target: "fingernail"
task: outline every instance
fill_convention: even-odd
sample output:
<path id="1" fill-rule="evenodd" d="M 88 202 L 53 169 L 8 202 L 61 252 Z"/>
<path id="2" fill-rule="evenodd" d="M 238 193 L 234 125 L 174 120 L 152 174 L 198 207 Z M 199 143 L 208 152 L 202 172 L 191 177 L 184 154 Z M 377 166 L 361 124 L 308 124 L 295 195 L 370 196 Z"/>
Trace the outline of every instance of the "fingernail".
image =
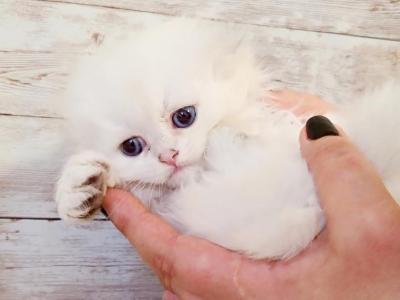
<path id="1" fill-rule="evenodd" d="M 104 209 L 102 206 L 101 211 L 105 216 L 105 217 L 109 218 L 107 213 L 105 209 Z"/>
<path id="2" fill-rule="evenodd" d="M 306 129 L 307 137 L 311 140 L 316 140 L 326 136 L 338 136 L 339 134 L 338 130 L 335 127 L 331 121 L 327 118 L 323 116 L 312 116 L 306 123 Z"/>

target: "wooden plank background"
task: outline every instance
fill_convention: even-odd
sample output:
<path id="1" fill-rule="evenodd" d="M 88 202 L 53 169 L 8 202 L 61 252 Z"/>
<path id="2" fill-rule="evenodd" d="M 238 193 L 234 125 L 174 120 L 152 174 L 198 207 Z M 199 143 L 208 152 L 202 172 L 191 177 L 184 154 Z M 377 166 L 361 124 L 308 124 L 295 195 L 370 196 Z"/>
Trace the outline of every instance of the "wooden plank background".
<path id="1" fill-rule="evenodd" d="M 233 22 L 255 37 L 258 54 L 267 67 L 274 85 L 310 91 L 333 101 L 348 101 L 362 92 L 393 78 L 400 78 L 400 0 L 329 0 L 325 1 L 293 0 L 276 1 L 238 0 L 167 0 L 60 0 L 48 1 L 26 0 L 0 0 L 0 299 L 159 299 L 162 291 L 157 280 L 110 223 L 101 218 L 85 226 L 77 227 L 69 226 L 58 220 L 52 197 L 53 186 L 60 168 L 68 151 L 62 140 L 62 121 L 58 102 L 69 73 L 69 67 L 80 57 L 97 46 L 104 38 L 129 32 L 143 25 L 162 21 L 174 15 L 183 15 L 208 19 L 218 27 L 223 22 Z"/>
<path id="2" fill-rule="evenodd" d="M 320 1 L 298 0 L 269 1 L 251 0 L 193 0 L 189 1 L 175 0 L 164 1 L 160 0 L 121 0 L 117 1 L 111 0 L 54 0 L 53 2 L 65 2 L 112 8 L 121 8 L 141 12 L 152 12 L 158 14 L 191 16 L 224 21 L 259 25 L 271 27 L 297 29 L 318 32 L 325 32 L 386 39 L 400 40 L 400 20 L 399 15 L 400 11 L 399 0 L 377 0 L 373 1 L 359 0 L 332 0 Z"/>

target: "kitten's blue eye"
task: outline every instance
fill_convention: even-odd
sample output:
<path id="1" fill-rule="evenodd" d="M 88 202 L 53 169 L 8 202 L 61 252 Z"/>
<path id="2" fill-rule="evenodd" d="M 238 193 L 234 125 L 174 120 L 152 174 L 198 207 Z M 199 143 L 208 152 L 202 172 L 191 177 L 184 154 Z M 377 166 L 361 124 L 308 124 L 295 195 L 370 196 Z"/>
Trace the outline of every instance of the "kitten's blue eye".
<path id="1" fill-rule="evenodd" d="M 129 156 L 136 156 L 140 154 L 143 150 L 146 145 L 146 143 L 143 138 L 139 137 L 131 137 L 123 142 L 120 147 L 122 152 L 126 155 Z"/>
<path id="2" fill-rule="evenodd" d="M 196 110 L 194 106 L 187 106 L 182 108 L 181 108 L 176 111 L 172 114 L 172 121 L 174 125 L 178 128 L 186 128 L 192 125 L 194 122 L 196 118 Z"/>

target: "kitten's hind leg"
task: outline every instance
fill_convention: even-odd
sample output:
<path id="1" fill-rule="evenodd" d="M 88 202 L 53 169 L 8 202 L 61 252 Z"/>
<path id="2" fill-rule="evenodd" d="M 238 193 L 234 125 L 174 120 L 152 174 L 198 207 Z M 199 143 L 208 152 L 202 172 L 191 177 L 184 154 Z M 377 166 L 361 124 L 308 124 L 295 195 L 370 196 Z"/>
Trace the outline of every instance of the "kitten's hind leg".
<path id="1" fill-rule="evenodd" d="M 109 176 L 110 168 L 106 160 L 102 155 L 92 152 L 84 152 L 73 156 L 65 164 L 64 169 L 59 180 L 58 180 L 55 198 L 58 212 L 61 218 L 65 220 L 80 220 L 89 219 L 95 215 L 101 207 L 106 190 L 110 175 Z"/>

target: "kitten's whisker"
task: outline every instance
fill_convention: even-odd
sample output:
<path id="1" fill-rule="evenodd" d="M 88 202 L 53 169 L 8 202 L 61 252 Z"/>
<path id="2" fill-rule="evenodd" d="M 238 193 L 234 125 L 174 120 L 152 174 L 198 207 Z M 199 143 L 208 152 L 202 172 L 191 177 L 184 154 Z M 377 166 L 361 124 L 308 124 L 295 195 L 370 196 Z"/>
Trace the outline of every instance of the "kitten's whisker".
<path id="1" fill-rule="evenodd" d="M 142 191 L 145 186 L 145 183 L 141 182 L 143 181 L 138 181 L 136 185 L 131 188 L 132 192 L 138 192 Z"/>
<path id="2" fill-rule="evenodd" d="M 152 201 L 153 197 L 153 184 L 152 182 L 149 188 L 150 190 L 150 198 Z"/>

